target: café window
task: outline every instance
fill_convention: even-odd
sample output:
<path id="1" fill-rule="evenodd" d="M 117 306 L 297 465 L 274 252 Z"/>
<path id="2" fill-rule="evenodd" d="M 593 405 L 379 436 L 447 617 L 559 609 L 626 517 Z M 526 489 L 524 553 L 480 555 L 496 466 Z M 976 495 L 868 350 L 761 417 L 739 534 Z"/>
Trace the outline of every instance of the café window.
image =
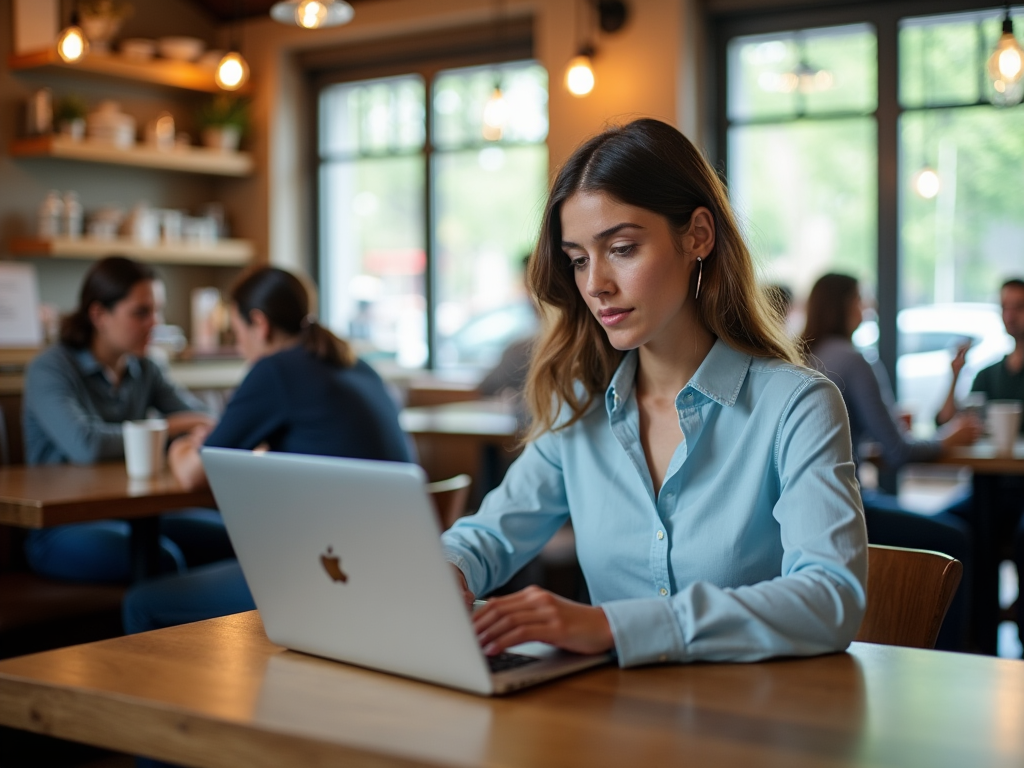
<path id="1" fill-rule="evenodd" d="M 729 43 L 727 90 L 729 182 L 731 196 L 755 258 L 760 262 L 765 279 L 789 286 L 798 295 L 806 296 L 816 276 L 833 270 L 850 273 L 871 287 L 875 283 L 877 208 L 875 163 L 877 134 L 876 43 L 874 28 L 866 24 L 737 37 Z"/>
<path id="2" fill-rule="evenodd" d="M 833 12 L 838 23 L 760 32 L 757 20 L 745 19 L 743 33 L 723 35 L 724 86 L 720 100 L 730 193 L 764 278 L 790 286 L 799 307 L 792 328 L 802 327 L 799 306 L 815 280 L 827 271 L 845 272 L 859 278 L 866 297 L 879 296 L 878 321 L 869 313 L 853 339 L 870 358 L 884 332 L 894 341 L 886 365 L 892 373 L 899 400 L 921 423 L 930 423 L 948 392 L 951 360 L 959 343 L 973 343 L 959 385 L 964 397 L 976 372 L 1001 358 L 1013 345 L 1002 326 L 997 303 L 999 283 L 1024 265 L 1024 175 L 1014 172 L 1024 161 L 1024 134 L 1020 130 L 1020 108 L 993 107 L 985 63 L 1001 33 L 1000 8 L 925 16 L 904 15 L 897 4 Z M 879 39 L 892 40 L 890 55 L 879 55 Z M 1015 29 L 1024 28 L 1024 15 L 1014 11 Z M 786 22 L 765 18 L 763 27 Z M 888 227 L 880 225 L 879 216 L 890 216 Z M 883 154 L 881 136 L 890 148 Z"/>
<path id="3" fill-rule="evenodd" d="M 352 340 L 368 360 L 405 367 L 488 367 L 495 362 L 506 344 L 533 331 L 536 320 L 522 288 L 522 261 L 533 246 L 547 188 L 547 73 L 538 63 L 528 60 L 490 65 L 419 71 L 382 78 L 333 83 L 321 88 L 318 99 L 319 249 L 322 313 L 332 328 Z M 484 136 L 484 111 L 499 86 L 505 119 L 500 135 Z"/>

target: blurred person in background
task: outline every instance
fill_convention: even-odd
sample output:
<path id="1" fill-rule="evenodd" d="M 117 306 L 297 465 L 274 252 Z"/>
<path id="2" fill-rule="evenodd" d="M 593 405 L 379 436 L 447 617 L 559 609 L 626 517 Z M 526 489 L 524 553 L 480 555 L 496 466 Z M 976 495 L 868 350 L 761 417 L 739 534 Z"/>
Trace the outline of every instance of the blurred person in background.
<path id="1" fill-rule="evenodd" d="M 27 368 L 23 404 L 23 420 L 26 460 L 29 465 L 66 463 L 87 464 L 124 459 L 123 426 L 124 421 L 147 419 L 154 413 L 166 419 L 171 438 L 214 423 L 196 398 L 167 379 L 159 366 L 145 354 L 160 309 L 154 289 L 156 276 L 151 267 L 122 257 L 107 257 L 95 263 L 84 276 L 77 308 L 62 320 L 59 342 L 37 356 Z M 105 520 L 30 531 L 25 543 L 27 562 L 36 573 L 53 578 L 98 583 L 126 582 L 130 576 L 130 525 L 122 520 Z M 161 569 L 168 573 L 232 556 L 232 550 L 219 514 L 212 510 L 185 510 L 161 516 Z"/>
<path id="2" fill-rule="evenodd" d="M 971 444 L 978 438 L 982 425 L 972 416 L 958 416 L 933 440 L 917 440 L 895 414 L 895 398 L 887 376 L 865 359 L 852 342 L 853 333 L 861 323 L 863 310 L 860 288 L 855 277 L 835 273 L 822 276 L 813 287 L 808 300 L 803 338 L 808 364 L 828 376 L 840 389 L 849 414 L 855 458 L 860 465 L 867 457 L 860 452 L 869 443 L 878 446 L 881 461 L 887 470 L 897 470 L 908 463 L 934 461 L 951 448 Z M 963 580 L 941 630 L 936 647 L 948 650 L 964 650 L 969 618 L 967 606 L 972 572 L 971 528 L 958 514 L 969 508 L 970 499 L 961 497 L 936 514 L 925 516 L 902 508 L 897 497 L 880 490 L 861 488 L 870 543 L 938 551 L 956 558 L 964 564 Z"/>
<path id="3" fill-rule="evenodd" d="M 1015 341 L 1014 349 L 1002 360 L 978 372 L 972 384 L 971 391 L 984 394 L 987 400 L 1013 400 L 1024 401 L 1024 279 L 1015 278 L 1005 281 L 1001 288 L 1000 299 L 1003 322 L 1007 332 Z M 946 400 L 936 417 L 936 424 L 942 425 L 954 418 L 958 411 L 955 399 L 955 390 L 969 346 L 960 346 L 951 365 L 953 374 L 951 386 Z M 1024 420 L 1021 421 L 1021 432 L 1024 433 Z"/>
<path id="4" fill-rule="evenodd" d="M 1015 341 L 1014 349 L 1002 360 L 978 372 L 972 384 L 971 392 L 984 394 L 986 400 L 1015 400 L 1024 402 L 1024 279 L 1012 278 L 1003 283 L 1000 293 L 1002 317 L 1006 331 Z M 996 535 L 999 540 L 1013 539 L 1013 556 L 1017 571 L 1019 587 L 1024 574 L 1024 477 L 1004 475 L 997 478 L 996 503 Z M 960 348 L 952 363 L 953 378 L 947 398 L 935 421 L 940 425 L 959 417 L 954 393 L 957 381 L 964 364 L 967 346 Z M 1018 633 L 1024 646 L 1024 599 L 1019 595 L 1023 590 L 1018 588 L 1017 615 Z M 997 568 L 999 563 L 979 563 L 978 567 Z M 1024 435 L 1024 418 L 1020 428 Z M 988 557 L 992 553 L 981 553 Z"/>

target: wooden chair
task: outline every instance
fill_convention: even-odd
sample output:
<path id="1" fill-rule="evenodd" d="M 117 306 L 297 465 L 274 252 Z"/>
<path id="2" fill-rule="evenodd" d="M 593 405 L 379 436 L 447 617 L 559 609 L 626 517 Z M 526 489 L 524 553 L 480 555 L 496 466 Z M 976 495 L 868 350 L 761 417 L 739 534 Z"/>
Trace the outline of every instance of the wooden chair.
<path id="1" fill-rule="evenodd" d="M 459 517 L 466 515 L 466 508 L 470 493 L 471 477 L 467 474 L 460 474 L 448 479 L 429 483 L 427 487 L 435 507 L 442 530 L 447 530 Z"/>
<path id="2" fill-rule="evenodd" d="M 920 648 L 934 648 L 941 625 L 962 577 L 963 567 L 961 561 L 937 552 L 869 544 L 867 599 L 867 610 L 857 636 L 856 641 Z"/>

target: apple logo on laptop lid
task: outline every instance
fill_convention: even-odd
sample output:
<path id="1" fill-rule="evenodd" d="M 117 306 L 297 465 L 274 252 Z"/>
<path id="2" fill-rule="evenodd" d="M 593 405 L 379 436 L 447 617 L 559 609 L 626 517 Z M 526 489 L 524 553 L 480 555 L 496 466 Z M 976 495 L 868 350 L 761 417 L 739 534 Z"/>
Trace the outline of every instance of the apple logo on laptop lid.
<path id="1" fill-rule="evenodd" d="M 340 560 L 338 556 L 333 554 L 332 547 L 329 545 L 326 552 L 320 556 L 321 563 L 324 569 L 333 581 L 338 582 L 347 582 L 348 578 L 347 574 L 341 569 Z"/>

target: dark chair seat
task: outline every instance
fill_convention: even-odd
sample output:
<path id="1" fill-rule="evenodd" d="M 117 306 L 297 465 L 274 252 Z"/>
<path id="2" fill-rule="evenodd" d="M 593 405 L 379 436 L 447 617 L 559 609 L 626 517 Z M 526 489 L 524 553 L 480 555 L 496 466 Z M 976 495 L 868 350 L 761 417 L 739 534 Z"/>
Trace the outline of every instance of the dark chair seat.
<path id="1" fill-rule="evenodd" d="M 100 613 L 119 614 L 125 587 L 116 585 L 81 584 L 49 580 L 29 572 L 9 572 L 0 574 L 0 635 L 26 626 L 46 624 L 58 620 L 71 620 Z"/>

